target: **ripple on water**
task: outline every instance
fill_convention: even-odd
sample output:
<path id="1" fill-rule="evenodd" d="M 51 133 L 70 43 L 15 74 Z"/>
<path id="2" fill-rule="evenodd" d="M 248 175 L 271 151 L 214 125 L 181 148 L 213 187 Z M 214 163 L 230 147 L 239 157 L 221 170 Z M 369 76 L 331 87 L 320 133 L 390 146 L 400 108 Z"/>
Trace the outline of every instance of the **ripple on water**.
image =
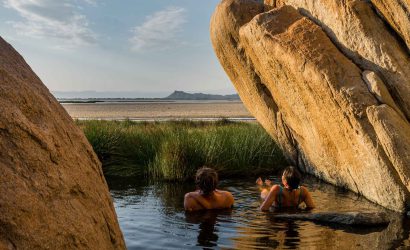
<path id="1" fill-rule="evenodd" d="M 190 249 L 194 248 L 227 249 L 295 249 L 299 248 L 316 249 L 386 249 L 409 246 L 409 233 L 410 223 L 392 215 L 393 220 L 387 228 L 372 229 L 342 228 L 335 225 L 320 225 L 310 222 L 274 219 L 275 210 L 267 213 L 257 211 L 260 204 L 259 195 L 259 188 L 255 186 L 254 180 L 229 180 L 221 182 L 221 188 L 231 191 L 235 197 L 235 208 L 231 210 L 217 211 L 206 211 L 186 214 L 183 210 L 183 195 L 194 188 L 192 184 L 174 184 L 160 183 L 155 185 L 146 183 L 120 184 L 110 183 L 111 188 L 119 221 L 129 249 Z M 381 211 L 381 208 L 352 193 L 341 190 L 320 182 L 312 178 L 307 178 L 305 183 L 318 207 L 315 212 L 332 211 Z"/>

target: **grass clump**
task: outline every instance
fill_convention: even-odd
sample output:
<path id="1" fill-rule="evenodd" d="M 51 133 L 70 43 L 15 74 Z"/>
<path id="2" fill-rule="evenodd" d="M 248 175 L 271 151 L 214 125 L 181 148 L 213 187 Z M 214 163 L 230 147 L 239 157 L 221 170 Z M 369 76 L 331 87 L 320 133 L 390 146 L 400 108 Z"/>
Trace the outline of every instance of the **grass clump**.
<path id="1" fill-rule="evenodd" d="M 286 162 L 280 149 L 265 131 L 257 123 L 233 122 L 225 120 L 211 122 L 191 121 L 148 122 L 116 121 L 76 121 L 83 130 L 103 165 L 103 169 L 106 175 L 145 175 L 154 179 L 167 180 L 185 180 L 192 177 L 198 168 L 205 165 L 216 169 L 223 176 L 233 176 L 255 174 L 277 171 L 285 166 Z"/>

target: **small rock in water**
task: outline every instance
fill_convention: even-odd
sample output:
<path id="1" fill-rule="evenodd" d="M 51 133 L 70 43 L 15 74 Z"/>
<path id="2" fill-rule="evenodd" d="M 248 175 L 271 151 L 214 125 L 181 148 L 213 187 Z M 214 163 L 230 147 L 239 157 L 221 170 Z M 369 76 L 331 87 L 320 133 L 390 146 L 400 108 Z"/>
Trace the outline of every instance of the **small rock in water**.
<path id="1" fill-rule="evenodd" d="M 373 212 L 375 213 L 367 212 L 345 212 L 341 213 L 329 212 L 325 212 L 321 213 L 301 214 L 279 214 L 274 216 L 275 218 L 313 221 L 325 223 L 334 223 L 352 226 L 377 226 L 386 225 L 390 222 L 387 215 L 381 212 Z"/>

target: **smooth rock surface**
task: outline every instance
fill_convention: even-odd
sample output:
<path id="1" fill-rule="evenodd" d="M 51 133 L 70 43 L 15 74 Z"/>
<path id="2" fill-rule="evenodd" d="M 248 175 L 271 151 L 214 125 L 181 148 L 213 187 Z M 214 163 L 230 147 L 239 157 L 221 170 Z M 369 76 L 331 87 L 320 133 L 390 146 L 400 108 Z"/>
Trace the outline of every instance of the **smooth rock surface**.
<path id="1" fill-rule="evenodd" d="M 410 59 L 408 51 L 400 43 L 389 30 L 382 20 L 372 8 L 371 2 L 359 0 L 333 1 L 323 0 L 282 0 L 275 3 L 276 6 L 283 5 L 289 5 L 294 7 L 303 15 L 314 21 L 317 25 L 321 26 L 334 43 L 346 56 L 357 64 L 362 70 L 370 70 L 379 73 L 385 80 L 385 84 L 391 89 L 391 93 L 404 114 L 410 119 L 410 76 Z"/>
<path id="2" fill-rule="evenodd" d="M 377 213 L 355 212 L 336 213 L 328 212 L 324 212 L 322 213 L 314 213 L 284 214 L 280 214 L 274 215 L 275 218 L 282 219 L 301 220 L 312 221 L 322 223 L 326 223 L 339 224 L 351 226 L 384 226 L 389 224 L 388 216 L 384 213 Z"/>
<path id="3" fill-rule="evenodd" d="M 395 102 L 384 83 L 376 73 L 371 71 L 364 71 L 362 75 L 363 75 L 363 78 L 367 85 L 369 90 L 376 98 L 380 103 L 385 104 L 389 106 L 393 109 L 405 120 L 407 119 Z"/>
<path id="4" fill-rule="evenodd" d="M 12 249 L 125 249 L 125 244 L 117 220 L 113 204 L 99 161 L 82 132 L 74 123 L 64 109 L 50 93 L 20 55 L 6 42 L 0 37 L 0 216 L 0 245 Z"/>
<path id="5" fill-rule="evenodd" d="M 410 177 L 406 171 L 399 171 L 393 155 L 383 147 L 379 134 L 375 130 L 375 126 L 368 118 L 367 108 L 380 105 L 378 99 L 369 90 L 362 76 L 363 72 L 362 65 L 344 53 L 327 31 L 291 6 L 284 6 L 270 10 L 261 1 L 241 0 L 223 0 L 216 10 L 211 23 L 211 36 L 217 56 L 237 89 L 245 105 L 277 142 L 281 144 L 292 164 L 296 164 L 304 171 L 315 175 L 333 184 L 347 188 L 363 195 L 372 201 L 397 211 L 405 211 L 410 191 L 404 181 Z M 241 22 L 236 22 L 237 18 L 249 14 L 248 9 L 243 7 L 250 3 L 260 10 L 252 13 L 254 17 L 251 21 L 249 16 Z M 253 86 L 263 86 L 266 98 L 257 98 Z M 402 157 L 402 165 L 410 165 L 408 158 Z M 403 127 L 410 127 L 405 119 L 401 118 Z M 408 62 L 404 60 L 401 67 L 408 67 Z M 406 81 L 400 84 L 406 85 L 409 79 L 403 75 Z M 396 51 L 390 50 L 392 55 L 396 58 Z M 398 58 L 404 56 L 399 49 Z M 380 35 L 371 39 L 383 39 Z M 376 18 L 372 12 L 370 20 Z M 246 75 L 242 71 L 237 69 L 246 69 Z M 365 43 L 362 51 L 367 51 Z M 397 104 L 396 96 L 391 95 Z M 343 15 L 335 18 L 347 18 Z M 364 29 L 355 29 L 360 33 Z M 376 19 L 375 23 L 383 23 Z M 254 77 L 249 81 L 249 75 Z M 395 133 L 395 127 L 390 131 Z M 376 44 L 386 43 L 378 41 Z M 263 12 L 258 14 L 264 8 Z"/>
<path id="6" fill-rule="evenodd" d="M 399 174 L 404 185 L 405 184 L 410 191 L 410 128 L 408 122 L 398 113 L 388 105 L 381 105 L 379 106 L 371 106 L 367 108 L 367 112 L 369 119 L 373 126 L 380 142 L 396 170 Z"/>
<path id="7" fill-rule="evenodd" d="M 291 161 L 297 157 L 297 152 L 288 140 L 289 136 L 287 135 L 289 132 L 286 127 L 282 126 L 281 116 L 273 99 L 271 94 L 259 77 L 239 41 L 239 28 L 250 21 L 256 15 L 270 9 L 265 5 L 257 0 L 242 1 L 238 0 L 230 0 L 228 1 L 222 1 L 216 8 L 214 15 L 212 16 L 210 28 L 211 32 L 211 38 L 214 49 L 219 59 L 231 81 L 234 82 L 241 99 L 245 104 L 247 108 L 258 120 L 267 131 L 274 132 L 270 134 L 280 143 L 288 158 Z"/>

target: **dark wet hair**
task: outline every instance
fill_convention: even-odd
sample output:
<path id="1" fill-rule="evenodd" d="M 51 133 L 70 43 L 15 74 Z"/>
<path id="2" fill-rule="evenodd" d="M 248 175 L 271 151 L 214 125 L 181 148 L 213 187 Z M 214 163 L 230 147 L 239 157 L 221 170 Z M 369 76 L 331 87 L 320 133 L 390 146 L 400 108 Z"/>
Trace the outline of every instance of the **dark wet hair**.
<path id="1" fill-rule="evenodd" d="M 300 173 L 295 167 L 291 166 L 289 166 L 283 171 L 283 175 L 288 185 L 290 190 L 298 189 L 301 181 L 301 177 L 302 177 Z"/>
<path id="2" fill-rule="evenodd" d="M 218 176 L 217 172 L 213 169 L 207 167 L 203 167 L 199 169 L 196 171 L 195 183 L 202 193 L 204 195 L 208 195 L 212 193 L 216 188 L 218 183 Z"/>

